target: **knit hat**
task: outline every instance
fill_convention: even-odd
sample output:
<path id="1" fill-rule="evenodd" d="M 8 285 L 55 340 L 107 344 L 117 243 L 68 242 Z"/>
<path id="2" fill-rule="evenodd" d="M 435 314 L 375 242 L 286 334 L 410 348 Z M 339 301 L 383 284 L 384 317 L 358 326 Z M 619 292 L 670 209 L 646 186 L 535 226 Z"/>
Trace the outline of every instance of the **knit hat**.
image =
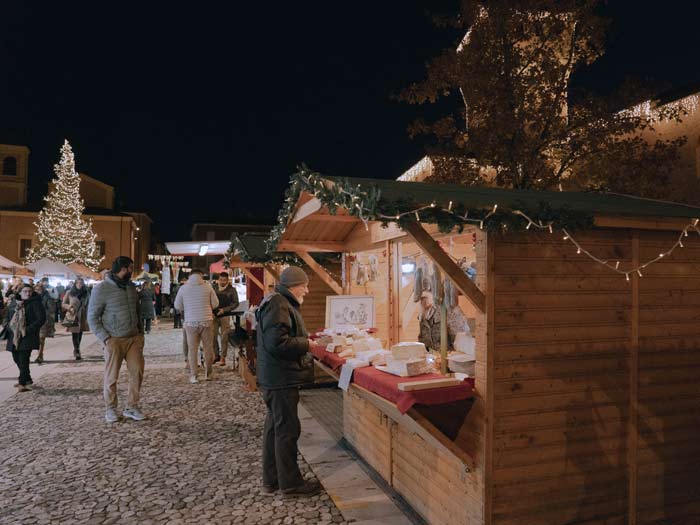
<path id="1" fill-rule="evenodd" d="M 307 275 L 301 268 L 294 266 L 289 266 L 281 272 L 280 277 L 280 284 L 288 288 L 308 283 L 309 279 Z"/>

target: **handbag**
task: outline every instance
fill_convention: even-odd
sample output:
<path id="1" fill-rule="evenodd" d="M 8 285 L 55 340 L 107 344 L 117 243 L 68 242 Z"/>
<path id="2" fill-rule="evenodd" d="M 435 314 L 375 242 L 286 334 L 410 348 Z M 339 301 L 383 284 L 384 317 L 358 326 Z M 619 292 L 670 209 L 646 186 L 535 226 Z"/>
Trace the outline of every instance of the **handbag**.
<path id="1" fill-rule="evenodd" d="M 78 326 L 78 321 L 76 313 L 74 309 L 71 306 L 66 312 L 64 317 L 61 323 L 63 327 L 69 328 Z"/>

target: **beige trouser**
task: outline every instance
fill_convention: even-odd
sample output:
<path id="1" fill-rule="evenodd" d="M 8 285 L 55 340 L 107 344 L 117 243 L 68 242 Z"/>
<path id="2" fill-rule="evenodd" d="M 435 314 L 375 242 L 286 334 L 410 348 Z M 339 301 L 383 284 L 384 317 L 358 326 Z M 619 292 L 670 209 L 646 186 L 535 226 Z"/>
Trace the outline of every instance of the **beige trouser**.
<path id="1" fill-rule="evenodd" d="M 138 408 L 141 384 L 143 380 L 145 362 L 143 354 L 144 340 L 143 334 L 130 337 L 110 337 L 104 346 L 105 362 L 104 389 L 104 399 L 106 408 L 117 408 L 117 383 L 122 363 L 125 359 L 129 378 L 127 408 Z"/>
<path id="2" fill-rule="evenodd" d="M 204 351 L 205 371 L 207 377 L 211 377 L 214 356 L 213 347 L 213 323 L 209 322 L 205 324 L 184 325 L 184 329 L 187 337 L 188 357 L 191 376 L 196 376 L 197 372 L 197 364 L 198 350 L 201 342 Z"/>
<path id="3" fill-rule="evenodd" d="M 229 316 L 219 318 L 215 318 L 213 326 L 214 328 L 214 336 L 215 340 L 220 334 L 220 341 L 219 345 L 221 358 L 226 359 L 229 342 L 228 338 L 231 328 L 231 317 Z"/>

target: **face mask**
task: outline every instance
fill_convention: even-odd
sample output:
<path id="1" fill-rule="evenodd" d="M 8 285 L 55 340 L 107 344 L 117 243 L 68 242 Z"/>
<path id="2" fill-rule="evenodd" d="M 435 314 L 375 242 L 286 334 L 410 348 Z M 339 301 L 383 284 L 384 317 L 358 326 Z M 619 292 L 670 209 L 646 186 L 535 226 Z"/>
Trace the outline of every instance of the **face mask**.
<path id="1" fill-rule="evenodd" d="M 132 272 L 129 272 L 125 274 L 124 277 L 125 280 L 131 280 L 132 274 Z"/>

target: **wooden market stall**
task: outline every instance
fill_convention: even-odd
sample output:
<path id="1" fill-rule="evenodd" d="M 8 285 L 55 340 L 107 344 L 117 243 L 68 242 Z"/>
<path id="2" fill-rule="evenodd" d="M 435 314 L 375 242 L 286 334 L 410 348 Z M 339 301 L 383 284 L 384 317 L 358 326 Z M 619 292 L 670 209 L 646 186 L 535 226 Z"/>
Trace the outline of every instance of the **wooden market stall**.
<path id="1" fill-rule="evenodd" d="M 699 208 L 616 195 L 505 190 L 365 179 L 335 179 L 304 171 L 294 179 L 279 224 L 270 237 L 279 251 L 343 251 L 347 261 L 373 261 L 378 278 L 361 283 L 344 280 L 345 292 L 375 295 L 379 335 L 386 344 L 416 337 L 402 266 L 406 255 L 429 257 L 460 291 L 460 305 L 475 322 L 476 372 L 473 406 L 414 407 L 405 413 L 378 395 L 352 384 L 344 396 L 344 438 L 431 524 L 647 524 L 700 522 L 700 485 L 695 478 L 700 461 L 700 382 L 696 381 L 700 365 L 700 251 Z M 458 260 L 471 255 L 475 259 L 476 283 L 467 278 Z"/>
<path id="2" fill-rule="evenodd" d="M 230 250 L 227 255 L 230 267 L 243 269 L 249 279 L 248 283 L 259 287 L 260 291 L 249 292 L 249 297 L 258 297 L 258 300 L 251 300 L 251 305 L 257 305 L 267 292 L 273 290 L 279 279 L 279 273 L 285 264 L 297 264 L 304 268 L 309 276 L 309 291 L 301 307 L 301 312 L 308 330 L 315 331 L 323 328 L 325 320 L 325 305 L 327 296 L 340 292 L 341 288 L 334 275 L 340 275 L 340 262 L 328 257 L 320 264 L 307 253 L 302 253 L 303 259 L 292 258 L 282 253 L 268 253 L 266 243 L 269 235 L 257 233 L 245 233 L 232 236 Z M 250 388 L 255 390 L 255 361 L 254 342 L 251 338 L 248 343 L 245 354 L 241 356 L 240 373 Z"/>

